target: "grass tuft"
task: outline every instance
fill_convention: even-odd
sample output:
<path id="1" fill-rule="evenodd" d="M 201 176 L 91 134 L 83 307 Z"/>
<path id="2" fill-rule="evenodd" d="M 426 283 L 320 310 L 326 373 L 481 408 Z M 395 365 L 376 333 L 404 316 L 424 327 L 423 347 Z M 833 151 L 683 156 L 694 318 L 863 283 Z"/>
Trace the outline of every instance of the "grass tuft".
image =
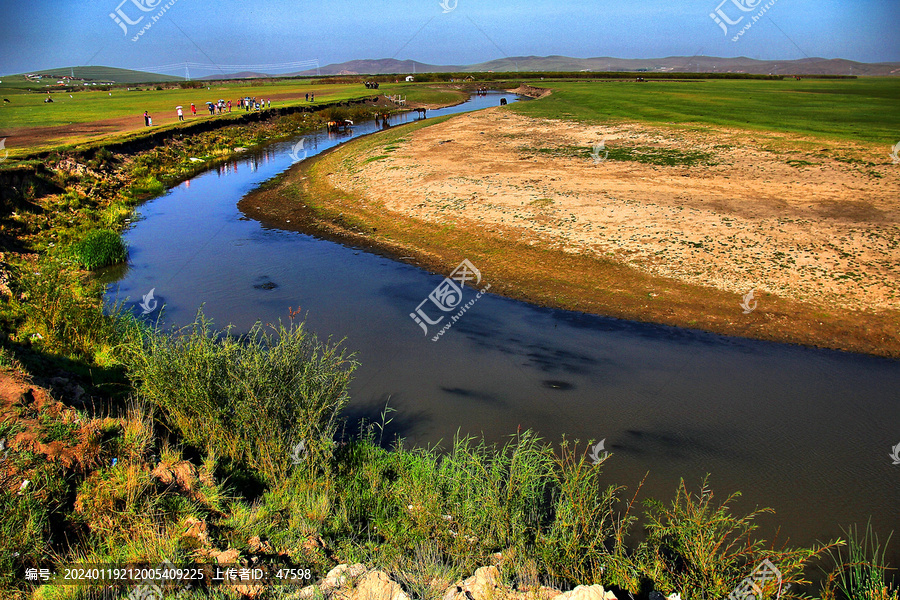
<path id="1" fill-rule="evenodd" d="M 121 263 L 127 259 L 127 249 L 119 234 L 113 231 L 101 229 L 89 232 L 83 239 L 72 246 L 72 256 L 80 265 L 89 270 L 95 270 L 103 267 Z"/>

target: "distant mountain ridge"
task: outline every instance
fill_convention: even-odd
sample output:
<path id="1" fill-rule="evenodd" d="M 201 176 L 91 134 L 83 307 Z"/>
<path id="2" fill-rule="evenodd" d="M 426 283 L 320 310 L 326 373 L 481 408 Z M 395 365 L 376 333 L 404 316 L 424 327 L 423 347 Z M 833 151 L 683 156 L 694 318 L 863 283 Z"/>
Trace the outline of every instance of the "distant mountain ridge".
<path id="1" fill-rule="evenodd" d="M 508 72 L 553 71 L 568 72 L 577 71 L 610 72 L 622 71 L 723 73 L 780 74 L 886 76 L 900 76 L 900 62 L 878 63 L 865 63 L 843 59 L 810 58 L 778 61 L 753 59 L 746 57 L 727 58 L 703 56 L 685 57 L 679 56 L 649 59 L 625 59 L 609 57 L 577 58 L 562 56 L 524 56 L 499 59 L 472 65 L 432 65 L 415 61 L 399 61 L 395 59 L 367 60 L 358 60 L 326 65 L 317 71 L 322 75 L 394 74 L 457 72 Z M 308 76 L 318 74 L 314 69 L 291 74 L 297 76 Z"/>
<path id="2" fill-rule="evenodd" d="M 577 58 L 562 56 L 522 56 L 504 58 L 471 65 L 434 65 L 411 60 L 383 59 L 364 59 L 332 64 L 316 69 L 284 74 L 249 72 L 213 75 L 197 78 L 201 80 L 244 79 L 274 77 L 400 74 L 405 75 L 420 73 L 529 72 L 638 72 L 735 73 L 789 75 L 849 75 L 885 77 L 900 76 L 900 62 L 866 63 L 841 59 L 809 58 L 779 61 L 753 59 L 746 57 L 727 58 L 703 56 L 685 57 L 681 56 L 647 59 L 626 59 L 609 57 Z M 31 73 L 58 77 L 74 75 L 77 79 L 123 83 L 153 83 L 184 81 L 184 77 L 150 72 L 99 66 L 85 66 L 37 70 Z"/>

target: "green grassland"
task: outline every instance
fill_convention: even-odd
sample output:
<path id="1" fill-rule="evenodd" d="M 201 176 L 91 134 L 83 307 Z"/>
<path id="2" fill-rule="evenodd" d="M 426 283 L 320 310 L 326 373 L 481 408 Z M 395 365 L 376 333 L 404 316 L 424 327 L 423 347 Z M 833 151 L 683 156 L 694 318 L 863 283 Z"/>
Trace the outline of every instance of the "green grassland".
<path id="1" fill-rule="evenodd" d="M 554 91 L 553 95 L 540 101 L 513 104 L 510 110 L 535 118 L 562 118 L 589 123 L 616 121 L 641 121 L 656 124 L 675 124 L 691 126 L 708 126 L 755 131 L 778 132 L 879 143 L 895 143 L 900 137 L 900 113 L 897 109 L 897 99 L 900 95 L 900 79 L 874 78 L 851 80 L 733 80 L 589 82 L 552 81 L 540 83 Z"/>
<path id="2" fill-rule="evenodd" d="M 16 89 L 3 91 L 4 97 L 11 101 L 0 106 L 0 137 L 7 137 L 6 147 L 12 158 L 21 158 L 35 152 L 97 139 L 110 140 L 130 130 L 144 133 L 142 116 L 145 110 L 154 118 L 154 126 L 177 127 L 175 106 L 184 106 L 187 123 L 201 119 L 235 120 L 246 112 L 235 105 L 229 114 L 209 115 L 205 102 L 216 102 L 220 99 L 236 101 L 245 96 L 272 100 L 272 108 L 303 105 L 316 106 L 379 96 L 383 94 L 404 96 L 410 102 L 434 104 L 454 103 L 466 99 L 461 92 L 434 89 L 421 84 L 384 84 L 378 91 L 366 89 L 362 84 L 323 84 L 307 79 L 231 83 L 216 82 L 200 89 L 165 88 L 160 90 L 154 85 L 135 88 L 116 87 L 110 90 L 52 90 L 53 103 L 45 103 L 46 93 Z M 77 124 L 87 125 L 88 131 L 70 132 L 62 131 L 48 140 L 21 142 L 22 129 L 54 126 L 63 127 Z M 88 124 L 124 118 L 133 119 L 133 124 L 99 124 L 95 129 Z M 197 106 L 197 117 L 192 117 L 189 110 L 191 102 Z M 315 102 L 306 102 L 306 93 L 314 94 Z"/>
<path id="3" fill-rule="evenodd" d="M 176 106 L 180 105 L 188 109 L 192 101 L 197 107 L 199 115 L 206 111 L 204 102 L 222 99 L 236 101 L 241 97 L 271 98 L 277 95 L 291 94 L 299 97 L 291 100 L 273 101 L 273 107 L 306 104 L 305 93 L 315 93 L 316 104 L 321 104 L 375 96 L 381 94 L 409 96 L 411 101 L 430 103 L 444 102 L 455 97 L 452 93 L 410 84 L 385 84 L 377 91 L 367 89 L 361 85 L 319 84 L 309 80 L 290 80 L 261 84 L 229 84 L 215 83 L 201 89 L 169 89 L 157 90 L 153 85 L 130 89 L 116 88 L 109 91 L 92 90 L 71 92 L 52 90 L 53 104 L 45 104 L 46 93 L 11 92 L 6 96 L 12 101 L 0 109 L 0 131 L 10 128 L 64 125 L 133 116 L 139 122 L 145 109 L 153 115 L 174 115 Z"/>
<path id="4" fill-rule="evenodd" d="M 181 105 L 188 109 L 192 102 L 197 106 L 198 114 L 206 111 L 204 102 L 222 99 L 235 101 L 245 96 L 263 98 L 284 94 L 295 94 L 301 96 L 308 92 L 315 92 L 317 104 L 371 96 L 372 92 L 361 86 L 333 85 L 313 85 L 307 80 L 261 85 L 212 84 L 201 89 L 168 89 L 158 90 L 153 86 L 144 86 L 139 89 L 115 88 L 110 91 L 63 91 L 51 90 L 54 103 L 45 105 L 46 93 L 34 93 L 22 92 L 7 97 L 12 101 L 0 110 L 0 130 L 23 127 L 40 127 L 81 123 L 132 116 L 138 121 L 145 110 L 154 115 L 174 115 L 176 106 Z M 276 107 L 297 104 L 298 100 L 274 102 Z M 304 102 L 306 98 L 300 98 L 299 102 Z"/>

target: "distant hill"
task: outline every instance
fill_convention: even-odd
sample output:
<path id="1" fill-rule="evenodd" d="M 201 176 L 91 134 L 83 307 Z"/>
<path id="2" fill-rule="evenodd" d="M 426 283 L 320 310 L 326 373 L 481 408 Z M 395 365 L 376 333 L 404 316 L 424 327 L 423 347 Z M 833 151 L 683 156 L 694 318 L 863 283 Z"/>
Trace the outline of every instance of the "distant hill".
<path id="1" fill-rule="evenodd" d="M 900 75 L 900 63 L 864 63 L 840 59 L 815 58 L 781 61 L 761 61 L 745 57 L 727 58 L 702 56 L 688 57 L 670 57 L 655 59 L 624 59 L 608 57 L 587 58 L 523 56 L 499 59 L 467 66 L 451 65 L 433 65 L 412 61 L 400 61 L 393 59 L 369 60 L 358 60 L 324 66 L 319 69 L 320 75 L 391 74 L 456 72 L 577 71 L 612 72 L 621 71 L 725 73 L 835 75 L 890 76 Z M 292 74 L 297 77 L 317 75 L 315 69 Z"/>
<path id="2" fill-rule="evenodd" d="M 222 74 L 205 76 L 196 78 L 197 81 L 202 80 L 206 81 L 232 79 L 261 79 L 275 77 L 289 77 L 293 75 L 275 74 L 269 74 L 258 72 L 245 71 L 236 73 L 223 75 Z"/>
<path id="3" fill-rule="evenodd" d="M 132 70 L 101 66 L 85 66 L 83 67 L 69 67 L 39 70 L 30 72 L 29 74 L 50 76 L 50 78 L 73 77 L 78 80 L 98 82 L 129 83 L 153 83 L 177 81 L 184 81 L 184 77 L 160 74 L 142 71 Z"/>
<path id="4" fill-rule="evenodd" d="M 348 75 L 367 74 L 402 73 L 406 74 L 421 73 L 462 72 L 468 70 L 468 67 L 459 65 L 433 65 L 411 60 L 382 59 L 376 60 L 355 60 L 342 63 L 328 65 L 317 70 L 322 75 Z M 316 75 L 318 72 L 314 69 L 291 74 L 295 76 L 307 76 Z"/>

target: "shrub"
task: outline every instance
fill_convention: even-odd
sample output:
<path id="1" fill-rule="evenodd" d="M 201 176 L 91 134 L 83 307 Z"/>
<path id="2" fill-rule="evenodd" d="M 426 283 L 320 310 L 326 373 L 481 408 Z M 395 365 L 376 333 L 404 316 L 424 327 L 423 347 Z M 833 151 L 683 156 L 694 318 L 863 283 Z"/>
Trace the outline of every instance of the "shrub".
<path id="1" fill-rule="evenodd" d="M 758 527 L 754 520 L 761 514 L 775 512 L 767 508 L 759 509 L 743 516 L 732 515 L 730 505 L 740 494 L 732 494 L 720 504 L 714 503 L 714 495 L 704 479 L 699 495 L 690 493 L 683 479 L 670 506 L 655 500 L 648 500 L 646 519 L 647 538 L 638 549 L 640 565 L 659 590 L 665 593 L 677 592 L 686 600 L 696 600 L 709 597 L 727 597 L 765 559 L 769 559 L 783 574 L 778 582 L 773 579 L 762 585 L 765 596 L 775 597 L 780 586 L 807 585 L 809 581 L 802 576 L 805 562 L 834 547 L 836 543 L 806 548 L 781 550 L 766 549 L 763 541 L 752 536 Z M 798 591 L 785 592 L 783 598 L 798 598 Z"/>
<path id="2" fill-rule="evenodd" d="M 301 324 L 264 328 L 258 323 L 242 338 L 231 337 L 228 331 L 216 332 L 201 311 L 193 324 L 169 335 L 148 329 L 130 339 L 127 358 L 138 394 L 160 410 L 166 422 L 180 433 L 185 441 L 255 469 L 271 482 L 283 476 L 293 465 L 294 454 L 311 466 L 325 466 L 330 453 L 339 413 L 348 400 L 346 390 L 356 363 L 335 345 L 323 344 Z M 293 452 L 301 442 L 305 447 L 304 452 Z"/>
<path id="3" fill-rule="evenodd" d="M 88 270 L 92 270 L 123 262 L 127 259 L 127 248 L 119 235 L 112 230 L 92 230 L 81 241 L 74 244 L 72 248 L 73 256 L 78 263 Z"/>

